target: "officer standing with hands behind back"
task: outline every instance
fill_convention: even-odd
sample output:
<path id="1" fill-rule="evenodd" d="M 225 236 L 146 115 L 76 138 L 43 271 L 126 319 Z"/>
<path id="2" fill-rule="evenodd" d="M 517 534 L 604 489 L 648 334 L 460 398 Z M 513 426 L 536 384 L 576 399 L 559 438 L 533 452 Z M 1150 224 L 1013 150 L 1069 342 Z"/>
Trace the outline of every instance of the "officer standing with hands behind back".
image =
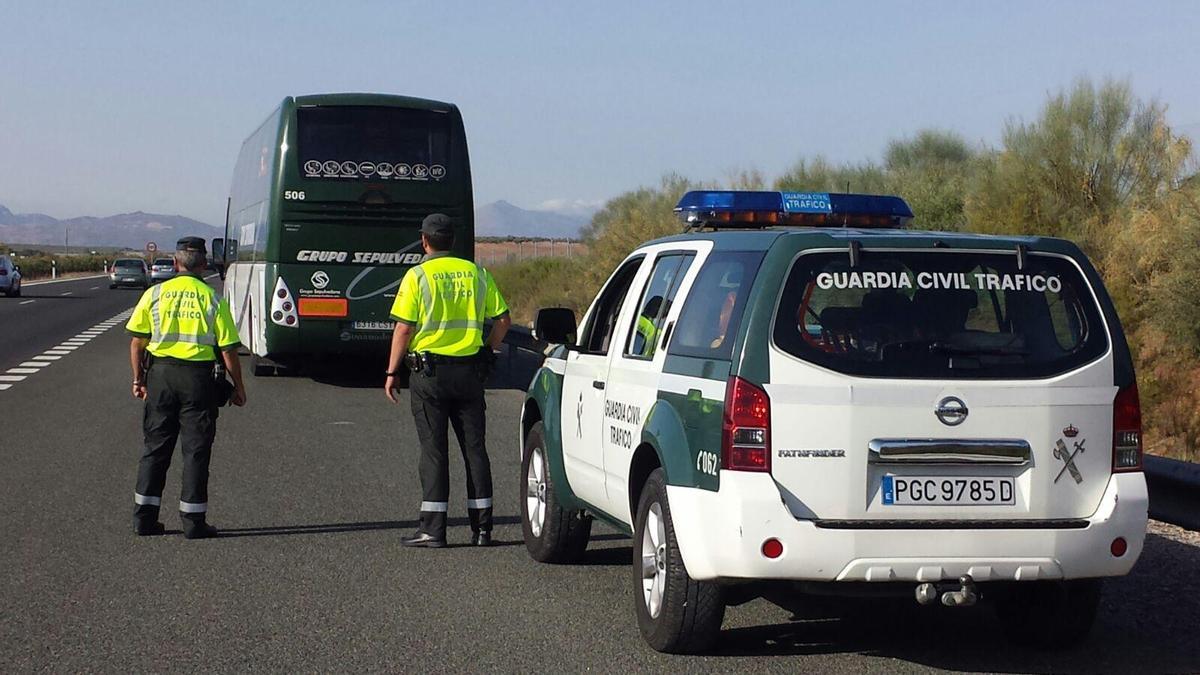
<path id="1" fill-rule="evenodd" d="M 244 406 L 246 398 L 237 351 L 240 342 L 228 303 L 201 279 L 207 263 L 205 240 L 197 237 L 179 239 L 174 257 L 177 276 L 144 292 L 125 327 L 131 335 L 130 360 L 133 375 L 132 396 L 145 401 L 143 421 L 144 449 L 139 465 L 135 494 L 134 527 L 137 535 L 156 535 L 164 533 L 164 525 L 158 521 L 163 487 L 176 443 L 180 438 L 183 466 L 180 513 L 186 539 L 215 537 L 217 530 L 207 523 L 209 464 L 219 408 L 227 395 L 234 405 Z M 234 381 L 233 392 L 223 391 L 224 375 L 216 379 L 217 351 Z"/>
<path id="2" fill-rule="evenodd" d="M 453 428 L 462 450 L 467 472 L 467 507 L 475 546 L 491 545 L 492 515 L 492 476 L 485 444 L 485 411 L 484 384 L 495 362 L 495 353 L 511 324 L 507 306 L 489 273 L 472 262 L 450 255 L 455 235 L 451 219 L 443 214 L 433 214 L 425 218 L 420 231 L 426 258 L 407 272 L 401 282 L 390 314 L 395 321 L 385 387 L 387 397 L 395 404 L 401 367 L 411 369 L 410 390 L 411 407 L 421 447 L 419 470 L 423 494 L 418 531 L 401 542 L 407 546 L 435 548 L 446 547 L 446 523 L 449 495 L 448 424 Z M 493 327 L 484 344 L 483 320 L 493 319 Z"/>

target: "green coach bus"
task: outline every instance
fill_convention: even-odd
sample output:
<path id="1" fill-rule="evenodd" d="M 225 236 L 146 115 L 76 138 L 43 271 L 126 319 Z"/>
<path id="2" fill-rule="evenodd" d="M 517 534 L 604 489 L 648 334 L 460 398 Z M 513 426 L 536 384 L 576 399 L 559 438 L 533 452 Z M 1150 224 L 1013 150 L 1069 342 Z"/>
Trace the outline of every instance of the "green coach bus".
<path id="1" fill-rule="evenodd" d="M 388 313 L 403 273 L 422 258 L 419 229 L 423 217 L 435 212 L 447 213 L 458 225 L 455 254 L 473 260 L 474 232 L 472 187 L 466 139 L 460 113 L 454 104 L 403 96 L 372 94 L 324 94 L 286 98 L 243 144 L 236 164 L 227 211 L 225 237 L 212 242 L 214 262 L 224 277 L 224 296 L 229 299 L 242 341 L 255 358 L 254 373 L 268 375 L 314 355 L 386 355 L 392 326 Z"/>

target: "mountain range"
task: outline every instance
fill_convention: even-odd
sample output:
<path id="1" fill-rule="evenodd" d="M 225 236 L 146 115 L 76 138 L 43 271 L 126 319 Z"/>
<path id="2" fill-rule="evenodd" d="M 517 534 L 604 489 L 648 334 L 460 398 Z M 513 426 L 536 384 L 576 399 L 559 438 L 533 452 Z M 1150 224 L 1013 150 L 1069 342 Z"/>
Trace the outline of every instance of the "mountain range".
<path id="1" fill-rule="evenodd" d="M 61 245 L 68 243 L 73 246 L 122 247 L 139 250 L 143 249 L 147 242 L 155 242 L 161 250 L 170 250 L 176 240 L 184 236 L 198 236 L 208 239 L 222 236 L 222 229 L 179 215 L 166 215 L 137 212 L 101 217 L 84 216 L 67 219 L 59 219 L 40 213 L 15 213 L 0 204 L 0 240 L 6 244 Z"/>
<path id="2" fill-rule="evenodd" d="M 575 239 L 579 237 L 581 228 L 590 222 L 592 213 L 586 210 L 574 210 L 568 211 L 523 209 L 504 200 L 500 200 L 476 208 L 475 213 L 476 235 L 482 237 L 538 237 Z"/>
<path id="3" fill-rule="evenodd" d="M 143 249 L 147 242 L 154 242 L 165 251 L 179 238 L 185 236 L 198 236 L 208 239 L 222 236 L 222 229 L 184 216 L 147 213 L 140 211 L 103 217 L 85 216 L 63 219 L 40 213 L 15 213 L 0 204 L 0 241 L 7 244 L 95 246 Z M 581 228 L 590 222 L 593 209 L 575 208 L 560 210 L 523 209 L 502 199 L 479 207 L 475 211 L 477 237 L 535 237 L 575 239 L 579 237 Z"/>

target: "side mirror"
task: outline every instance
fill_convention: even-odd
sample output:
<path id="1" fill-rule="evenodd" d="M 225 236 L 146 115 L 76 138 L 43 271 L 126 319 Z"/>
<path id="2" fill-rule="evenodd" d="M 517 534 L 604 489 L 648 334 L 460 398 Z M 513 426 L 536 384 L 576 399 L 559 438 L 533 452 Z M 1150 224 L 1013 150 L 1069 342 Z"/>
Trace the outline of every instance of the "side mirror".
<path id="1" fill-rule="evenodd" d="M 553 344 L 574 344 L 576 339 L 577 327 L 575 316 L 572 310 L 565 308 L 544 308 L 538 310 L 535 318 L 533 334 L 536 339 Z"/>

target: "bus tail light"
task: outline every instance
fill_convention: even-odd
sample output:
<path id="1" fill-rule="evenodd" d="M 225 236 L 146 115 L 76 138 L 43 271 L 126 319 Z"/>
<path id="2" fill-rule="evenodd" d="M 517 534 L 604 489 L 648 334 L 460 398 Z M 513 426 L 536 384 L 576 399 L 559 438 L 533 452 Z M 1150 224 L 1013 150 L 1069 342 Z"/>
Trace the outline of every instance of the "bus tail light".
<path id="1" fill-rule="evenodd" d="M 770 454 L 770 411 L 769 398 L 764 390 L 737 376 L 728 380 L 723 417 L 722 450 L 722 468 L 729 470 L 761 472 L 769 472 L 771 467 Z"/>
<path id="2" fill-rule="evenodd" d="M 283 278 L 278 277 L 271 299 L 271 321 L 277 325 L 288 327 L 296 327 L 298 323 L 298 318 L 294 299 Z"/>
<path id="3" fill-rule="evenodd" d="M 1136 382 L 1119 390 L 1114 400 L 1113 417 L 1114 430 L 1113 439 L 1113 472 L 1142 471 L 1143 449 L 1141 435 L 1141 417 L 1139 396 Z"/>
<path id="4" fill-rule="evenodd" d="M 348 300 L 344 298 L 300 298 L 298 305 L 300 315 L 307 317 L 319 317 L 340 318 L 348 316 Z"/>

